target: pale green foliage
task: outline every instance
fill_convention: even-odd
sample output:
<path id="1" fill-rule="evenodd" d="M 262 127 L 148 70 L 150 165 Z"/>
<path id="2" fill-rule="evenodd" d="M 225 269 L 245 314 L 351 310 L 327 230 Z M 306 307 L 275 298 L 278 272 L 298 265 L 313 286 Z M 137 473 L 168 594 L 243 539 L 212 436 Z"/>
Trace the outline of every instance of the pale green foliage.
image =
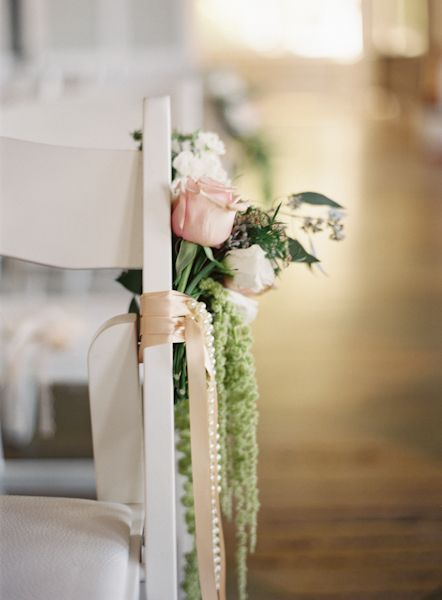
<path id="1" fill-rule="evenodd" d="M 257 486 L 257 401 L 258 395 L 253 357 L 251 349 L 252 341 L 249 327 L 244 324 L 235 307 L 229 301 L 223 286 L 209 278 L 200 283 L 201 294 L 213 315 L 217 372 L 217 383 L 220 439 L 223 470 L 221 500 L 224 516 L 234 518 L 237 543 L 237 563 L 239 599 L 245 600 L 247 579 L 247 553 L 255 549 L 257 514 L 259 506 Z M 180 471 L 187 479 L 182 501 L 186 508 L 186 519 L 189 532 L 194 534 L 194 525 L 188 404 L 187 399 L 176 404 L 176 425 L 180 432 L 178 447 L 182 455 L 179 465 Z M 200 600 L 196 561 L 196 554 L 194 549 L 187 557 L 184 587 L 188 600 Z"/>
<path id="2" fill-rule="evenodd" d="M 258 393 L 252 349 L 252 340 L 249 326 L 245 325 L 234 306 L 228 299 L 223 286 L 209 278 L 200 284 L 203 295 L 207 295 L 212 314 L 215 334 L 215 351 L 217 370 L 217 387 L 218 397 L 221 451 L 224 468 L 221 499 L 224 514 L 228 517 L 234 516 L 237 542 L 238 591 L 240 600 L 246 599 L 247 567 L 247 553 L 254 550 L 256 543 L 257 513 L 259 508 L 257 481 L 257 462 L 258 452 L 256 435 L 258 416 L 257 407 Z"/>

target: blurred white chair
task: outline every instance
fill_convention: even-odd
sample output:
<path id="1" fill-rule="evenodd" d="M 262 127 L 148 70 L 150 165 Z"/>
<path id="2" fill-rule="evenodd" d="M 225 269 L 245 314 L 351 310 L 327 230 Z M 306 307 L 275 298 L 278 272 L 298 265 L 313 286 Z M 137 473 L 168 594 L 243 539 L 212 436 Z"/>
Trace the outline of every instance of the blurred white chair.
<path id="1" fill-rule="evenodd" d="M 142 121 L 142 113 L 139 97 L 170 94 L 172 121 L 174 128 L 184 132 L 191 132 L 201 127 L 203 118 L 203 87 L 201 78 L 196 75 L 181 76 L 178 81 L 162 80 L 154 77 L 149 79 L 143 73 L 138 77 L 121 77 L 115 81 L 98 83 L 80 84 L 73 89 L 64 88 L 58 96 L 49 100 L 35 96 L 17 100 L 1 106 L 0 135 L 39 142 L 86 148 L 131 149 L 136 145 L 129 133 L 140 128 Z"/>
<path id="2" fill-rule="evenodd" d="M 121 600 L 138 598 L 142 530 L 144 525 L 146 584 L 147 599 L 152 600 L 175 600 L 178 595 L 172 371 L 172 350 L 170 345 L 148 348 L 144 353 L 144 397 L 142 403 L 137 356 L 137 328 L 135 315 L 116 316 L 104 324 L 93 340 L 88 358 L 91 412 L 98 501 L 60 498 L 0 496 L 0 597 L 10 600 L 62 600 L 66 598 Z M 171 285 L 170 200 L 170 113 L 168 97 L 145 100 L 143 114 L 143 153 L 133 150 L 95 150 L 54 146 L 0 138 L 0 255 L 66 268 L 142 268 L 144 292 L 169 290 Z"/>

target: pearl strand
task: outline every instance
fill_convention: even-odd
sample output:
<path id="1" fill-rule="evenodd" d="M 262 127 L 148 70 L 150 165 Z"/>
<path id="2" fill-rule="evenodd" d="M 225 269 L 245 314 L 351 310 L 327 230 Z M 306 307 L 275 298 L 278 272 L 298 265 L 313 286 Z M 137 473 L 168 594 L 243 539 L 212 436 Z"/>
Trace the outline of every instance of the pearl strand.
<path id="1" fill-rule="evenodd" d="M 204 333 L 205 342 L 211 367 L 208 374 L 207 384 L 208 388 L 208 418 L 210 485 L 211 499 L 211 523 L 213 563 L 216 589 L 220 590 L 221 578 L 221 552 L 220 533 L 221 533 L 218 496 L 221 491 L 221 447 L 219 442 L 220 438 L 218 431 L 216 397 L 216 366 L 212 317 L 211 313 L 207 309 L 205 303 L 191 300 L 188 305 L 194 320 L 201 325 Z"/>

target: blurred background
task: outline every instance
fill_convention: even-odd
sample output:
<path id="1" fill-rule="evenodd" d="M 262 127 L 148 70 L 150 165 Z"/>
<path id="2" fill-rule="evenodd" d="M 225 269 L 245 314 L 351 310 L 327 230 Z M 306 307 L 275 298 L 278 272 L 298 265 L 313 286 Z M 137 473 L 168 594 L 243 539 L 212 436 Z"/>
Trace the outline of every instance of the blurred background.
<path id="1" fill-rule="evenodd" d="M 323 271 L 296 265 L 282 274 L 277 291 L 263 296 L 254 329 L 255 351 L 260 389 L 260 536 L 257 551 L 250 559 L 250 600 L 324 599 L 371 600 L 442 599 L 442 270 L 442 0 L 58 0 L 0 0 L 0 134 L 73 146 L 134 148 L 129 132 L 141 125 L 141 97 L 165 92 L 172 96 L 174 127 L 187 131 L 200 127 L 217 131 L 228 144 L 227 162 L 243 195 L 263 204 L 288 194 L 310 190 L 321 192 L 347 207 L 346 240 L 338 243 L 321 238 L 317 243 Z M 130 297 L 114 280 L 116 272 L 59 271 L 3 258 L 0 263 L 0 388 L 3 461 L 0 468 L 0 487 L 10 493 L 95 496 L 86 379 L 86 353 L 91 336 L 104 319 L 127 310 Z"/>

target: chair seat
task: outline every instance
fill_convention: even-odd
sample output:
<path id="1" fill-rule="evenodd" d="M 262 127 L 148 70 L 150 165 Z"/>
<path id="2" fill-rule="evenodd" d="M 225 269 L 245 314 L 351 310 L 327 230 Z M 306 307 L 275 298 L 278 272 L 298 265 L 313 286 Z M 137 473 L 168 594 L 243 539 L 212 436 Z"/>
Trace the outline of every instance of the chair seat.
<path id="1" fill-rule="evenodd" d="M 77 499 L 16 496 L 0 496 L 0 597 L 4 600 L 125 600 L 138 597 L 138 561 L 140 542 L 140 516 L 126 505 Z"/>

